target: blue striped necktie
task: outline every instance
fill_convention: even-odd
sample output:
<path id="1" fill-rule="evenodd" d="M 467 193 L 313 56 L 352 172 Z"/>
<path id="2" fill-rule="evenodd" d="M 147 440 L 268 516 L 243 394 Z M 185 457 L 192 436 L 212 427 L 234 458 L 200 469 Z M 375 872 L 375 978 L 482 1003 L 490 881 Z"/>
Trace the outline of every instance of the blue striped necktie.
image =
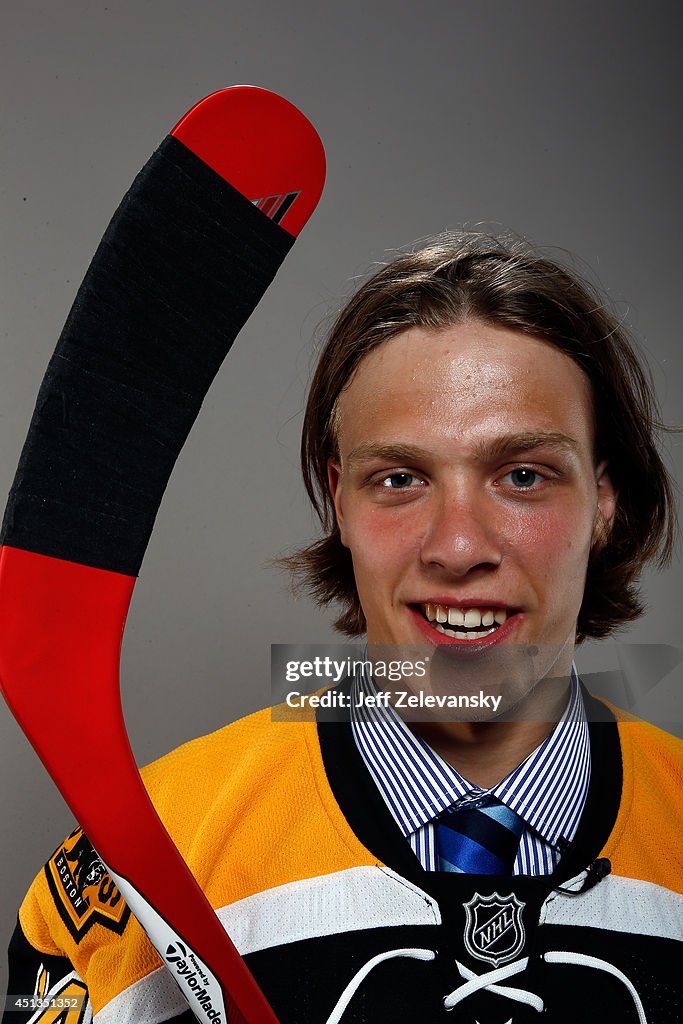
<path id="1" fill-rule="evenodd" d="M 436 818 L 436 832 L 438 859 L 438 869 L 442 871 L 497 875 L 511 874 L 518 849 L 521 835 L 525 827 L 523 819 L 494 796 L 487 794 L 463 807 L 450 807 Z"/>

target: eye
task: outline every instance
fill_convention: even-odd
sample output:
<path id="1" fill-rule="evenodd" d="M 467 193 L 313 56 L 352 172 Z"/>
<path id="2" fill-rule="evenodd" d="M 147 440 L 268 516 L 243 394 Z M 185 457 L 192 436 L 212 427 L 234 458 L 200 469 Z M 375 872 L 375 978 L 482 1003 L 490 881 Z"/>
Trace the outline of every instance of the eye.
<path id="1" fill-rule="evenodd" d="M 503 479 L 509 479 L 514 487 L 521 490 L 528 490 L 545 479 L 540 473 L 535 470 L 528 467 L 519 467 L 507 473 Z"/>
<path id="2" fill-rule="evenodd" d="M 406 489 L 415 484 L 420 485 L 424 482 L 421 479 L 413 474 L 406 472 L 395 472 L 383 478 L 380 482 L 380 486 L 387 489 L 395 489 L 397 490 Z"/>

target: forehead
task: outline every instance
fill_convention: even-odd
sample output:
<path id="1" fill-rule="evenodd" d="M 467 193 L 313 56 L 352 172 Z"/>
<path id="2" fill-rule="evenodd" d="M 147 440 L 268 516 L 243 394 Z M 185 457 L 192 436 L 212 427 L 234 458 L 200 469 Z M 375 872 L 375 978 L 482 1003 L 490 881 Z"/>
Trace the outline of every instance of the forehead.
<path id="1" fill-rule="evenodd" d="M 497 436 L 534 430 L 561 431 L 576 439 L 578 443 L 592 450 L 593 438 L 592 400 L 589 382 L 577 364 L 553 344 L 520 332 L 474 320 L 441 329 L 409 328 L 364 356 L 338 401 L 339 444 L 343 455 L 361 440 L 412 440 L 416 431 L 464 445 Z"/>

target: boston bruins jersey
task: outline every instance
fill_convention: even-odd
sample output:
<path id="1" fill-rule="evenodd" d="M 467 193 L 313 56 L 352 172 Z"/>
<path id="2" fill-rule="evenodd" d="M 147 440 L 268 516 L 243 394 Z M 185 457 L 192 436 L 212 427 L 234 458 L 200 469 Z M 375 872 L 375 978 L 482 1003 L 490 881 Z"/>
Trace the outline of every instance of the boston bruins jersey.
<path id="1" fill-rule="evenodd" d="M 672 1024 L 683 1019 L 683 743 L 654 727 L 616 714 L 586 694 L 592 763 L 589 794 L 578 831 L 553 875 L 503 877 L 425 872 L 398 829 L 357 751 L 348 722 L 282 722 L 265 710 L 179 748 L 142 772 L 159 814 L 283 1024 L 409 1024 L 457 1020 L 466 1024 L 521 1024 L 532 1021 L 614 1020 L 624 1024 Z M 3 1017 L 4 1024 L 143 1024 L 194 1021 L 172 976 L 188 966 L 176 950 L 163 965 L 81 831 L 77 829 L 60 845 L 27 893 L 10 950 L 10 998 L 26 1002 Z"/>

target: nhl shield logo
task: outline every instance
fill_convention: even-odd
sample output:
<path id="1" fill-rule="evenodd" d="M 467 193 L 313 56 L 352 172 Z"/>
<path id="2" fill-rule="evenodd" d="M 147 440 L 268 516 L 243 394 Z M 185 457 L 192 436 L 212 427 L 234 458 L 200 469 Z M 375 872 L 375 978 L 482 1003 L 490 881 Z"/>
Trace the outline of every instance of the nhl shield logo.
<path id="1" fill-rule="evenodd" d="M 466 914 L 466 924 L 464 938 L 466 948 L 473 957 L 489 962 L 497 967 L 513 959 L 524 946 L 525 936 L 522 914 L 525 904 L 513 894 L 501 897 L 497 892 L 487 896 L 481 896 L 477 892 L 468 903 L 463 904 Z"/>

